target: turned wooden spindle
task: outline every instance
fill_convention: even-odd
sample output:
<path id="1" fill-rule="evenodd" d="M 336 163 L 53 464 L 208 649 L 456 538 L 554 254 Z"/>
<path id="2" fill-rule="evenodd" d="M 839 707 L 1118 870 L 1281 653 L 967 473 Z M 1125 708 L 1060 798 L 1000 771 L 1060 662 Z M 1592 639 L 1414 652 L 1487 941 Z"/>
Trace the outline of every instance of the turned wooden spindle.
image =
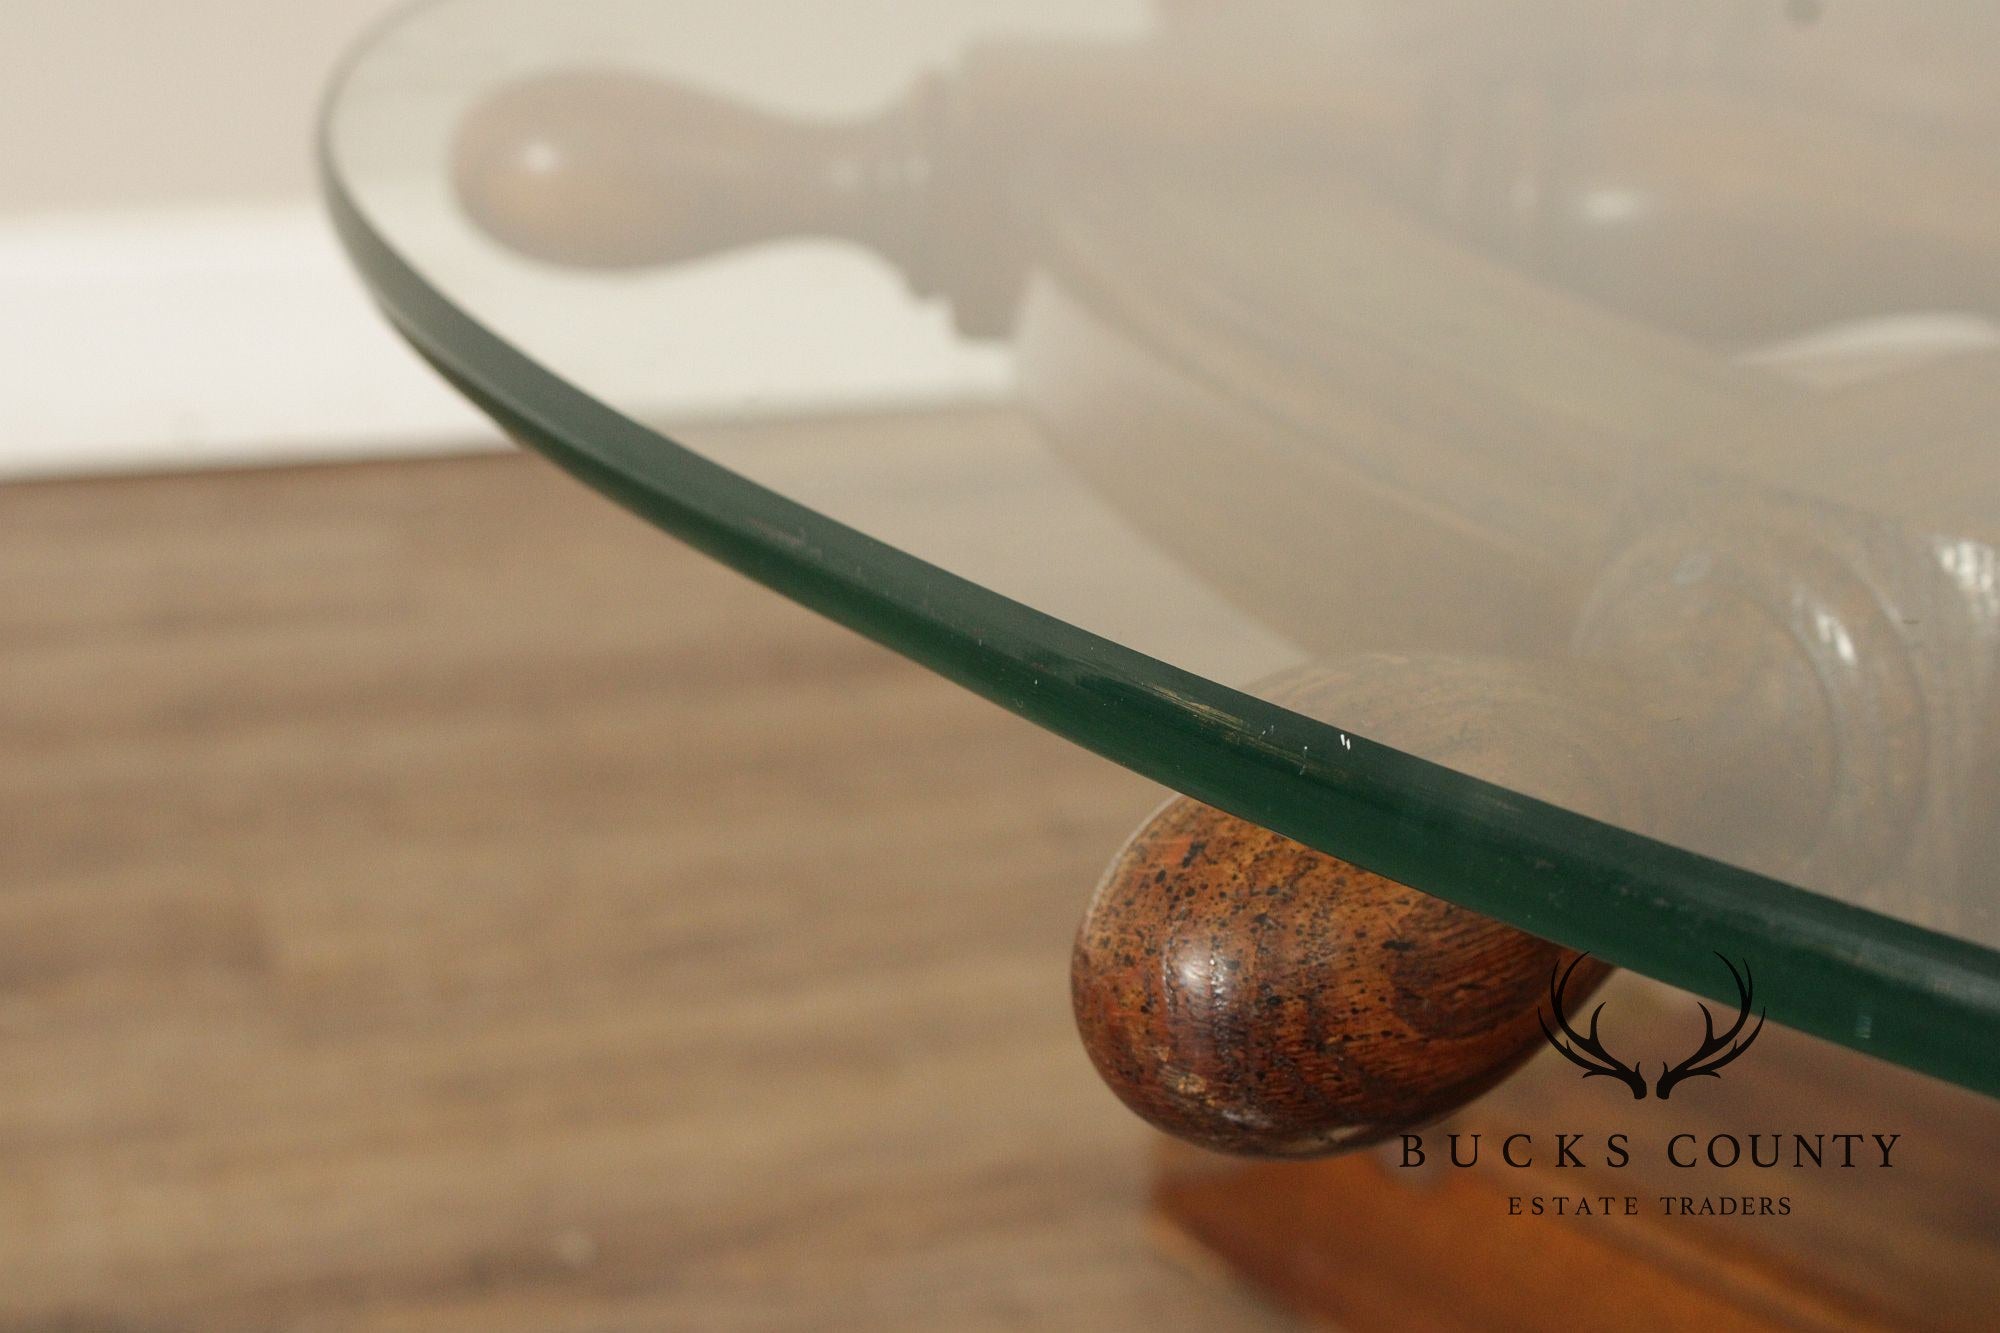
<path id="1" fill-rule="evenodd" d="M 1957 860 L 1947 826 L 1963 822 L 1974 767 L 1991 748 L 1975 736 L 1946 752 L 1941 731 L 1927 745 L 1923 698 L 1972 710 L 1971 684 L 1915 668 L 1865 579 L 1871 568 L 1804 503 L 1776 504 L 1717 485 L 1611 565 L 1579 622 L 1575 658 L 1544 661 L 1375 655 L 1295 672 L 1257 687 L 1268 698 L 1505 787 L 1754 868 L 1932 916 L 1978 909 L 1948 892 Z M 1118 856 L 1087 910 L 1073 955 L 1072 990 L 1079 1030 L 1102 1076 L 1127 1104 L 1161 1128 L 1211 1149 L 1297 1157 L 1341 1150 L 1438 1118 L 1492 1086 L 1537 1048 L 1552 972 L 1573 957 L 1549 942 L 1424 895 L 1208 807 L 1180 799 L 1158 814 Z M 1914 883 L 1910 896 L 1884 898 L 1883 884 Z M 1968 609 L 1962 634 L 1992 623 Z M 1944 621 L 1955 613 L 1934 599 L 1929 614 Z M 1577 980 L 1602 977 L 1593 960 Z"/>
<path id="2" fill-rule="evenodd" d="M 1321 49 L 1306 36 L 1268 71 L 1237 66 L 1275 49 L 1184 13 L 1131 47 L 979 45 L 959 68 L 864 121 L 817 123 L 769 114 L 687 87 L 609 70 L 553 72 L 504 86 L 466 112 L 452 158 L 458 196 L 483 231 L 521 252 L 558 264 L 617 267 L 671 263 L 780 236 L 835 235 L 870 245 L 901 266 L 916 289 L 943 293 L 964 330 L 1015 333 L 1024 396 L 1077 467 L 1146 531 L 1176 551 L 1201 543 L 1195 562 L 1255 612 L 1281 566 L 1352 570 L 1272 619 L 1311 650 L 1393 647 L 1542 653 L 1568 633 L 1637 460 L 1712 459 L 1743 420 L 1784 413 L 1799 395 L 1675 331 L 1653 327 L 1490 251 L 1483 210 L 1531 197 L 1541 250 L 1583 256 L 1622 284 L 1649 284 L 1748 328 L 1769 322 L 1771 304 L 1718 233 L 1747 218 L 1787 227 L 1784 252 L 1825 277 L 1787 289 L 1828 288 L 1817 309 L 1851 312 L 1852 247 L 1900 219 L 1965 240 L 1984 176 L 1944 149 L 1912 168 L 1892 138 L 1824 136 L 1752 105 L 1649 91 L 1640 61 L 1632 89 L 1591 87 L 1571 115 L 1627 129 L 1583 135 L 1558 156 L 1504 133 L 1451 82 L 1466 67 L 1519 83 L 1544 68 L 1470 7 L 1408 15 L 1363 7 L 1380 30 Z M 1834 162 L 1834 178 L 1744 182 L 1729 162 Z M 1619 182 L 1641 213 L 1593 221 L 1570 206 Z M 1971 292 L 1995 270 L 1977 253 L 1944 276 Z M 1471 153 L 1484 194 L 1457 192 L 1449 164 Z M 1849 186 L 1876 168 L 1899 181 L 1893 201 Z M 1221 422 L 1183 400 L 1228 385 Z M 1412 57 L 1446 30 L 1465 60 Z M 1449 569 L 1450 588 L 1411 594 L 1410 577 Z M 1048 272 L 1023 319 L 1019 299 L 1031 267 Z M 1843 212 L 1819 207 L 1829 195 L 1860 200 Z M 1589 246 L 1576 226 L 1605 228 Z"/>
<path id="3" fill-rule="evenodd" d="M 829 237 L 865 244 L 893 262 L 918 294 L 944 296 L 956 326 L 975 337 L 1008 333 L 1033 259 L 1042 205 L 1071 181 L 1157 154 L 1159 167 L 1256 159 L 1292 165 L 1335 156 L 1393 173 L 1371 124 L 1412 121 L 1414 84 L 1405 61 L 1328 84 L 1319 68 L 1302 60 L 1253 80 L 1217 80 L 1214 44 L 1194 41 L 1183 23 L 1172 41 L 1115 46 L 1008 39 L 979 45 L 948 75 L 921 79 L 883 110 L 848 120 L 778 115 L 683 84 L 610 69 L 561 69 L 506 83 L 467 109 L 450 151 L 453 187 L 463 210 L 490 238 L 537 260 L 574 267 L 629 268 L 674 264 L 786 237 Z"/>
<path id="4" fill-rule="evenodd" d="M 1071 989 L 1078 1030 L 1101 1076 L 1126 1105 L 1165 1131 L 1210 1149 L 1244 1155 L 1306 1157 L 1343 1151 L 1438 1119 L 1498 1083 L 1543 1045 L 1538 1011 L 1550 1015 L 1552 977 L 1578 958 L 1572 950 L 1377 875 L 1198 802 L 1178 797 L 1156 814 L 1115 858 L 1085 911 L 1072 958 Z M 1488 659 L 1367 655 L 1266 680 L 1258 692 L 1325 720 L 1346 709 L 1396 720 L 1379 739 L 1523 790 L 1565 793 L 1585 813 L 1628 822 L 1653 819 L 1651 784 L 1623 758 L 1648 743 L 1654 726 L 1614 675 Z M 1572 1010 L 1611 970 L 1594 958 L 1579 965 L 1563 995 Z"/>
<path id="5" fill-rule="evenodd" d="M 1930 534 L 1990 532 L 1982 496 L 1952 497 L 1991 436 L 1994 358 L 1969 356 L 1838 393 L 1763 441 L 1774 455 L 1828 448 L 1853 471 L 1819 468 L 1812 488 L 1855 501 L 1871 489 L 1878 513 L 1747 485 L 1730 476 L 1668 478 L 1668 492 L 1641 498 L 1632 532 L 1578 613 L 1566 661 L 1373 658 L 1262 687 L 1268 696 L 1465 772 L 1737 863 L 1959 930 L 1990 930 L 1991 901 L 1966 874 L 1984 863 L 1964 831 L 1991 827 L 1993 734 L 1951 720 L 1990 716 L 1993 627 L 1990 544 Z M 1079 1028 L 1098 1070 L 1126 1104 L 1159 1127 L 1209 1148 L 1289 1157 L 1336 1151 L 1436 1118 L 1493 1085 L 1534 1050 L 1556 946 L 1404 888 L 1194 802 L 1176 801 L 1147 825 L 1115 861 L 1080 927 L 1071 980 Z M 1864 443 L 1920 419 L 1925 429 L 1898 453 L 1838 448 L 1843 434 Z"/>
<path id="6" fill-rule="evenodd" d="M 1537 1008 L 1548 1005 L 1552 974 L 1577 958 L 1572 951 L 1375 875 L 1190 799 L 1176 798 L 1151 819 L 1119 854 L 1093 898 L 1078 933 L 1070 976 L 1079 1034 L 1100 1074 L 1128 1107 L 1163 1130 L 1216 1151 L 1263 1156 L 1319 1156 L 1351 1148 L 1433 1121 L 1498 1083 L 1543 1045 Z M 1564 996 L 1571 1006 L 1585 998 L 1611 970 L 1592 958 L 1580 965 Z"/>
<path id="7" fill-rule="evenodd" d="M 921 170 L 911 107 L 871 123 L 818 124 L 770 115 L 735 101 L 641 75 L 602 69 L 548 73 L 506 85 L 474 106 L 460 123 L 452 157 L 454 188 L 463 207 L 488 235 L 528 255 L 569 266 L 620 268 L 672 264 L 778 237 L 821 234 L 896 245 L 886 230 L 917 206 L 915 174 Z"/>
<path id="8" fill-rule="evenodd" d="M 843 121 L 776 115 L 689 86 L 610 69 L 564 69 L 507 83 L 467 111 L 452 151 L 453 181 L 465 209 L 494 239 L 542 260 L 589 267 L 655 266 L 787 236 L 836 236 L 871 246 L 900 266 L 919 292 L 943 294 L 968 332 L 1002 333 L 1067 195 L 1094 192 L 1104 174 L 1300 180 L 1338 175 L 1393 200 L 1459 241 L 1600 303 L 1693 335 L 1745 342 L 1922 298 L 2000 306 L 1983 224 L 2000 199 L 1989 134 L 1941 127 L 1935 110 L 1985 98 L 1977 62 L 1959 61 L 1928 97 L 1840 89 L 1854 49 L 1796 30 L 1773 5 L 1756 32 L 1693 14 L 1663 17 L 1620 5 L 1589 13 L 1555 3 L 1501 12 L 1484 5 L 1354 6 L 1339 19 L 1298 20 L 1288 41 L 1243 15 L 1177 11 L 1145 40 L 1120 44 L 993 39 L 975 45 L 951 73 L 922 80 L 880 113 Z"/>

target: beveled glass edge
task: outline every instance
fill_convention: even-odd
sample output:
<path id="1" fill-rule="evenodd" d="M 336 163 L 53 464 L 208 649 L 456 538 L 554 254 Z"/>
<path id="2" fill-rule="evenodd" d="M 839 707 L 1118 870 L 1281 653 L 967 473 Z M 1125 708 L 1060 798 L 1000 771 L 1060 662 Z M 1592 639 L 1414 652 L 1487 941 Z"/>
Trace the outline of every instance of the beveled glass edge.
<path id="1" fill-rule="evenodd" d="M 514 438 L 659 528 L 745 575 L 1039 725 L 1166 786 L 1379 874 L 1697 994 L 1734 1004 L 1716 954 L 1750 961 L 1773 1020 L 1998 1098 L 2000 1094 L 2000 953 L 1615 828 L 1324 724 L 1124 647 L 944 571 L 739 476 L 629 418 L 532 361 L 436 291 L 374 228 L 338 175 L 330 112 L 343 80 L 336 76 L 321 118 L 317 149 L 320 184 L 339 240 L 393 326 L 442 375 Z"/>

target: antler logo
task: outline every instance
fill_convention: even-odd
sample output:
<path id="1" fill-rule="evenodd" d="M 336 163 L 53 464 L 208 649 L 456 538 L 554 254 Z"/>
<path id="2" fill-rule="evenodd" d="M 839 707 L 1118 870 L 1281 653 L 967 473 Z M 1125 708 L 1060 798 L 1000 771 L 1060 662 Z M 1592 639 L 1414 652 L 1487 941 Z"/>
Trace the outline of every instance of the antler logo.
<path id="1" fill-rule="evenodd" d="M 1604 1006 L 1601 1001 L 1590 1014 L 1587 1034 L 1576 1031 L 1566 1016 L 1565 992 L 1575 969 L 1589 955 L 1583 955 L 1551 972 L 1550 995 L 1558 1036 L 1545 1015 L 1538 1014 L 1545 1037 L 1565 1058 L 1585 1071 L 1583 1078 L 1598 1076 L 1616 1078 L 1631 1090 L 1636 1101 L 1645 1099 L 1648 1085 L 1639 1064 L 1627 1065 L 1611 1054 L 1599 1039 L 1599 1020 Z M 1653 1085 L 1654 1095 L 1665 1101 L 1679 1084 L 1694 1077 L 1719 1077 L 1719 1070 L 1749 1049 L 1763 1029 L 1764 1013 L 1758 1011 L 1756 1025 L 1743 1035 L 1753 1005 L 1754 985 L 1747 961 L 1741 970 L 1717 953 L 1734 980 L 1739 996 L 1739 1010 L 1735 1021 L 1723 1034 L 1716 1033 L 1714 1017 L 1706 1004 L 1698 1004 L 1704 1018 L 1705 1036 L 1697 1051 L 1676 1065 L 1661 1064 L 1661 1073 Z"/>

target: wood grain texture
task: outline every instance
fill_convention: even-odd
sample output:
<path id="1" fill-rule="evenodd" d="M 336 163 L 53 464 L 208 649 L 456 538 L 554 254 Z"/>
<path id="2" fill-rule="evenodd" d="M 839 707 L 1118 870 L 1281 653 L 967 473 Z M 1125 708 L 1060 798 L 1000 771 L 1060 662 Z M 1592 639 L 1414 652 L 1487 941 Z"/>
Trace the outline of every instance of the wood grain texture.
<path id="1" fill-rule="evenodd" d="M 2000 1103 L 1771 1024 L 1750 1053 L 1718 1079 L 1689 1084 L 1670 1101 L 1632 1102 L 1605 1080 L 1586 1080 L 1550 1052 L 1424 1136 L 1427 1160 L 1406 1169 L 1398 1144 L 1325 1162 L 1242 1162 L 1171 1145 L 1163 1155 L 1157 1198 L 1164 1228 L 1300 1311 L 1354 1330 L 1640 1327 L 1662 1329 L 1989 1329 L 2000 1294 L 2000 1183 L 1989 1168 Z M 1898 1134 L 1894 1169 L 1723 1169 L 1704 1158 L 1684 1170 L 1665 1155 L 1670 1139 L 1862 1131 Z M 1666 1050 L 1702 1032 L 1693 997 L 1622 971 L 1599 992 L 1619 1043 Z M 1661 1197 L 1784 1199 L 1783 1216 L 1668 1214 Z M 1471 1169 L 1448 1168 L 1449 1134 L 1486 1140 Z M 1633 1209 L 1577 1215 L 1576 1199 L 1633 1198 Z M 1529 1165 L 1511 1168 L 1496 1149 L 1518 1133 Z M 1622 1165 L 1603 1149 L 1611 1133 L 1625 1134 L 1630 1158 Z M 1568 1133 L 1576 1149 L 1573 1163 L 1555 1151 L 1555 1135 Z M 1571 1201 L 1568 1216 L 1554 1213 L 1558 1196 Z"/>
<path id="2" fill-rule="evenodd" d="M 1271 1313 L 1160 1261 L 1141 1234 L 1146 1132 L 1099 1086 L 1076 1043 L 1062 993 L 1066 948 L 1087 884 L 1158 792 L 693 556 L 532 461 L 493 459 L 4 488 L 0 501 L 0 1329 L 576 1329 L 910 1327 L 1265 1327 Z"/>
<path id="3" fill-rule="evenodd" d="M 1497 1083 L 1542 1046 L 1537 1015 L 1555 969 L 1577 960 L 1573 952 L 1452 904 L 1412 890 L 1195 801 L 1177 797 L 1135 834 L 1107 872 L 1079 929 L 1070 979 L 1079 1031 L 1101 1075 L 1127 1105 L 1160 1128 L 1207 1148 L 1256 1156 L 1312 1156 L 1338 1152 L 1435 1120 Z M 1579 969 L 1569 1003 L 1578 1003 L 1609 969 L 1592 959 Z"/>
<path id="4" fill-rule="evenodd" d="M 1798 1292 L 1772 1309 L 1747 1310 L 1727 1293 L 1728 1276 L 1714 1269 L 1686 1273 L 1644 1263 L 1613 1232 L 1571 1226 L 1538 1228 L 1531 1252 L 1507 1229 L 1505 1183 L 1486 1176 L 1447 1179 L 1413 1190 L 1376 1155 L 1355 1156 L 1306 1164 L 1257 1164 L 1232 1177 L 1171 1163 L 1160 1190 L 1161 1206 L 1191 1243 L 1215 1246 L 1246 1275 L 1301 1310 L 1344 1329 L 1472 1333 L 1536 1333 L 1554 1327 L 1639 1327 L 1673 1333 L 1886 1327 L 1878 1322 L 1863 1323 L 1852 1309 Z"/>

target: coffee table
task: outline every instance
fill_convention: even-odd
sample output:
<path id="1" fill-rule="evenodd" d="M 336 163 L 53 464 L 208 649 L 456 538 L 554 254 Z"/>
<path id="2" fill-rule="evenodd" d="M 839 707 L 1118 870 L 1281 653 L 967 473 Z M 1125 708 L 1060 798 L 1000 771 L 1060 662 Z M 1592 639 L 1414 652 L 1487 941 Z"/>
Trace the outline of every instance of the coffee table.
<path id="1" fill-rule="evenodd" d="M 665 531 L 1036 723 L 1184 793 L 1118 860 L 1078 941 L 1078 1018 L 1101 1070 L 1141 1114 L 1211 1146 L 1288 1155 L 1330 1150 L 1413 1127 L 1486 1089 L 1542 1044 L 1655 1100 L 1746 1051 L 1766 1019 L 1989 1096 L 2000 1095 L 2000 343 L 2000 103 L 1990 79 L 2000 21 L 1983 5 L 1429 3 L 858 4 L 451 0 L 410 9 L 364 41 L 334 83 L 320 145 L 325 191 L 342 242 L 397 331 L 510 434 Z M 1601 1042 L 1576 1001 L 1608 963 L 1718 1001 L 1700 1048 L 1663 1079 Z M 761 452 L 729 428 L 745 415 L 827 420 L 825 451 Z M 1367 1108 L 1311 1106 L 1332 1128 L 1299 1128 L 1291 1102 L 1327 1099 L 1301 1060 L 1370 1087 Z"/>

